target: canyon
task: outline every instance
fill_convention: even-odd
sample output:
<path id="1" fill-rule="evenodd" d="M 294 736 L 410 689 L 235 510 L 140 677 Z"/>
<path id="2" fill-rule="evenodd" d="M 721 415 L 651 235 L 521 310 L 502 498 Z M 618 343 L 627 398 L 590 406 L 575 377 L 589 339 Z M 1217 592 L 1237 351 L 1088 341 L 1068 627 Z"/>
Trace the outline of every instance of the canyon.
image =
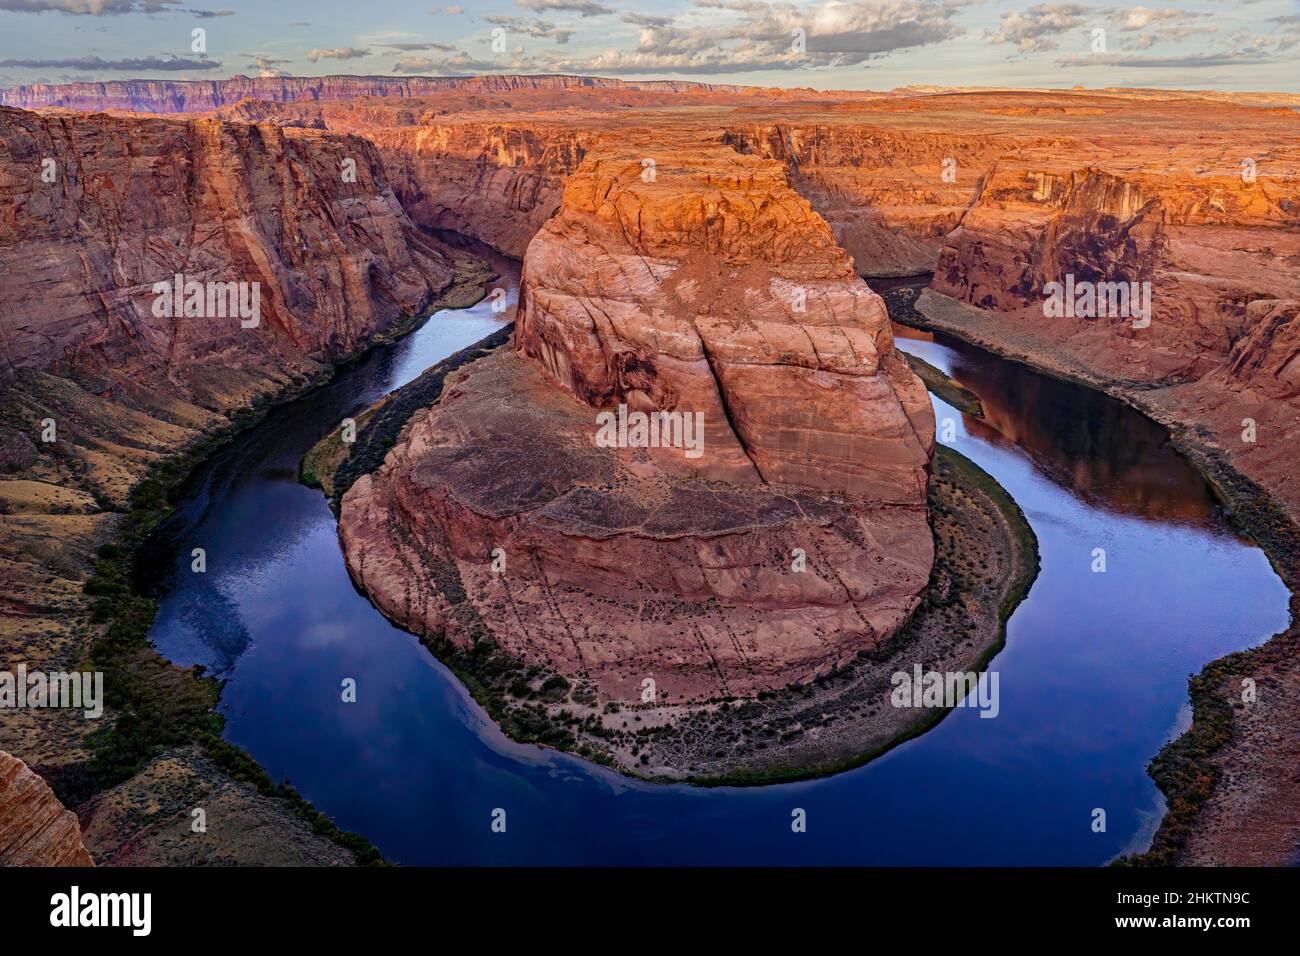
<path id="1" fill-rule="evenodd" d="M 156 657 L 133 622 L 148 605 L 122 599 L 128 590 L 120 536 L 143 533 L 165 502 L 160 484 L 168 465 L 228 433 L 255 411 L 328 377 L 333 364 L 387 336 L 397 335 L 458 280 L 478 273 L 479 266 L 418 230 L 398 205 L 372 146 L 355 138 L 206 119 L 47 115 L 4 108 L 0 110 L 0 165 L 5 214 L 0 224 L 0 265 L 5 297 L 3 396 L 0 400 L 0 556 L 5 568 L 0 666 L 68 670 L 111 654 L 120 672 L 107 675 L 112 719 L 120 729 L 123 712 L 153 722 L 157 745 L 123 758 L 129 768 L 152 756 L 189 768 L 181 776 L 196 786 L 223 787 L 222 774 L 190 748 L 168 749 L 181 725 L 202 726 L 212 693 L 204 682 Z M 127 783 L 130 775 L 87 745 L 96 724 L 59 710 L 8 711 L 0 728 L 0 746 L 17 754 L 73 799 Z M 236 315 L 162 315 L 155 286 L 181 274 L 200 284 L 246 283 L 259 288 L 259 322 L 247 325 Z M 281 803 L 235 787 L 253 817 L 270 817 L 267 831 L 306 829 Z M 112 857 L 117 847 L 95 844 L 91 852 Z M 123 746 L 135 751 L 140 742 L 122 730 Z"/>
<path id="2" fill-rule="evenodd" d="M 908 541 L 924 518 L 925 396 L 892 351 L 887 323 L 866 288 L 851 292 L 845 277 L 935 273 L 917 308 L 929 323 L 1061 376 L 1107 390 L 1170 426 L 1186 454 L 1204 465 L 1294 589 L 1300 574 L 1292 548 L 1300 491 L 1291 463 L 1300 414 L 1300 144 L 1293 96 L 1108 90 L 843 93 L 542 77 L 339 78 L 90 84 L 5 90 L 0 115 L 5 376 L 0 429 L 6 586 L 4 660 L 81 661 L 101 629 L 82 590 L 151 466 L 228 427 L 234 414 L 319 380 L 333 362 L 402 329 L 450 289 L 474 278 L 474 267 L 431 232 L 451 228 L 526 262 L 515 353 L 500 352 L 464 374 L 435 408 L 413 419 L 391 460 L 345 495 L 341 534 L 357 574 L 387 613 L 415 629 L 441 630 L 450 612 L 428 593 L 415 605 L 371 566 L 396 515 L 420 542 L 402 561 L 444 557 L 488 595 L 472 600 L 479 619 L 500 616 L 506 598 L 481 562 L 499 540 L 512 567 L 532 548 L 556 553 L 593 514 L 610 551 L 579 554 L 565 572 L 586 582 L 612 567 L 657 567 L 643 558 L 683 528 L 647 529 L 604 484 L 665 488 L 711 481 L 752 489 L 773 482 L 878 501 L 869 511 L 910 515 L 893 531 Z M 1208 759 L 1219 784 L 1180 810 L 1200 826 L 1173 847 L 1188 862 L 1270 862 L 1290 852 L 1299 797 L 1282 761 L 1262 760 L 1300 711 L 1295 631 L 1207 675 L 1196 717 L 1226 712 L 1228 731 Z M 583 438 L 597 410 L 622 403 L 649 409 L 683 398 L 706 413 L 705 470 L 666 454 L 593 457 Z M 807 388 L 809 377 L 872 393 L 859 407 L 893 411 L 864 425 L 910 450 L 867 470 L 836 434 L 815 434 L 774 414 L 774 391 Z M 233 323 L 159 323 L 150 309 L 152 283 L 176 273 L 260 282 L 266 309 L 255 335 Z M 1086 280 L 1151 282 L 1154 321 L 1045 319 L 1041 289 L 1068 274 Z M 54 716 L 6 717 L 0 743 L 57 783 L 80 776 L 86 729 Z M 924 584 L 930 557 L 904 548 L 887 586 L 863 576 L 848 593 L 890 592 L 880 617 L 841 650 L 855 651 L 900 625 Z M 509 487 L 520 466 L 512 448 L 480 448 L 475 415 L 504 429 L 540 427 L 561 468 L 539 487 Z M 726 692 L 755 693 L 835 664 L 840 651 L 782 639 Z M 726 583 L 728 600 L 754 589 L 783 594 L 784 614 L 849 613 L 854 600 L 827 599 L 825 575 L 776 586 L 755 561 Z M 749 213 L 691 218 L 639 177 L 649 159 L 669 192 L 673 169 L 698 164 L 694 190 L 730 188 Z M 696 647 L 669 645 L 653 667 L 669 666 L 668 693 L 688 699 L 719 692 Z M 743 551 L 790 551 L 791 518 L 775 505 L 742 531 L 723 515 Z M 556 622 L 543 648 L 514 648 L 523 658 L 565 670 L 591 651 Z M 846 518 L 872 523 L 856 505 L 816 517 L 801 531 L 852 558 L 856 535 L 840 536 Z M 641 670 L 598 661 L 596 685 L 626 698 Z M 810 318 L 790 314 L 781 291 L 787 265 L 807 282 Z M 1270 689 L 1260 711 L 1227 704 L 1244 675 Z M 251 792 L 241 796 L 287 831 L 302 824 L 273 799 Z M 662 317 L 671 301 L 714 310 L 687 327 Z M 598 489 L 587 513 L 559 505 L 572 483 Z M 823 349 L 827 312 L 861 330 Z M 616 626 L 615 607 L 585 596 L 590 625 Z M 546 609 L 545 574 L 534 573 L 520 607 Z M 752 340 L 732 330 L 739 309 L 769 326 Z M 85 110 L 201 111 L 205 116 L 90 115 Z M 42 420 L 54 418 L 61 438 L 51 449 L 37 438 Z M 672 558 L 660 567 L 672 593 L 685 581 Z M 485 520 L 482 501 L 502 493 L 511 506 Z M 717 594 L 705 576 L 677 597 Z M 519 389 L 519 402 L 498 408 L 495 389 Z M 493 455 L 486 477 L 456 469 Z M 763 612 L 752 626 L 791 630 Z M 630 209 L 661 219 L 648 232 Z M 770 232 L 745 234 L 750 215 Z M 46 158 L 60 175 L 41 183 Z M 705 277 L 731 270 L 716 289 Z M 168 759 L 199 759 L 182 747 Z"/>

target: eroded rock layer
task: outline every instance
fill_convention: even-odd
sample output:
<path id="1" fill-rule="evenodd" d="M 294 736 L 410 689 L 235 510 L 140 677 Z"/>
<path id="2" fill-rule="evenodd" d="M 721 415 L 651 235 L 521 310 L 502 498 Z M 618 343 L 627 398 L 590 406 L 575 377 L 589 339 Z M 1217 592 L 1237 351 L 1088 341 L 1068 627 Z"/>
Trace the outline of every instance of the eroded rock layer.
<path id="1" fill-rule="evenodd" d="M 346 355 L 399 316 L 415 314 L 451 278 L 446 251 L 415 229 L 396 200 L 372 145 L 358 138 L 204 119 L 180 120 L 47 115 L 0 109 L 0 188 L 6 213 L 0 221 L 0 264 L 6 302 L 5 345 L 11 365 L 68 374 L 95 374 L 110 370 L 162 376 L 187 393 L 205 393 L 211 369 Z M 238 316 L 159 315 L 155 283 L 173 284 L 178 273 L 188 281 L 245 283 L 258 285 L 259 325 L 245 325 Z"/>
<path id="2" fill-rule="evenodd" d="M 656 145 L 653 175 L 642 161 L 646 146 L 605 142 L 594 149 L 566 184 L 561 210 L 533 240 L 526 254 L 515 354 L 499 353 L 474 365 L 406 434 L 378 471 L 357 481 L 341 502 L 340 534 L 352 573 L 388 615 L 421 634 L 441 634 L 465 646 L 486 636 L 527 664 L 593 681 L 604 700 L 636 700 L 648 678 L 676 700 L 744 696 L 809 679 L 880 643 L 908 618 L 927 582 L 934 554 L 924 503 L 935 421 L 923 386 L 895 350 L 882 302 L 860 282 L 824 221 L 791 189 L 780 166 L 711 144 Z M 666 415 L 701 425 L 702 445 L 600 440 L 600 415 Z"/>
<path id="3" fill-rule="evenodd" d="M 1244 167 L 1230 155 L 1201 159 L 1209 168 L 1199 170 L 1171 161 L 1167 169 L 1108 155 L 1087 164 L 1062 165 L 1056 154 L 1028 148 L 1002 160 L 988 176 L 961 224 L 945 240 L 933 286 L 936 291 L 983 309 L 1012 314 L 1026 309 L 1023 319 L 1059 341 L 1070 340 L 1069 350 L 1080 360 L 1128 379 L 1163 384 L 1200 378 L 1224 364 L 1234 345 L 1256 324 L 1249 313 L 1300 296 L 1300 190 L 1292 175 L 1300 165 L 1300 150 L 1276 158 L 1274 168 Z M 1045 285 L 1069 276 L 1076 282 L 1148 283 L 1151 297 L 1150 325 L 1136 314 L 1044 316 Z"/>
<path id="4" fill-rule="evenodd" d="M 787 483 L 907 505 L 924 502 L 934 418 L 924 386 L 896 351 L 882 300 L 856 279 L 852 261 L 836 244 L 827 224 L 789 187 L 781 167 L 715 145 L 654 146 L 606 145 L 569 178 L 561 211 L 535 236 L 526 259 L 517 336 L 519 349 L 537 360 L 560 385 L 591 406 L 702 415 L 706 453 L 695 459 L 669 455 L 673 465 L 736 484 Z"/>
<path id="5" fill-rule="evenodd" d="M 625 90 L 657 92 L 699 91 L 704 92 L 738 92 L 745 88 L 683 81 L 634 81 L 567 75 L 530 76 L 512 75 L 442 77 L 352 76 L 298 77 L 258 77 L 236 76 L 222 80 L 135 80 L 23 85 L 0 90 L 0 104 L 29 109 L 59 107 L 74 109 L 109 109 L 160 113 L 205 111 L 250 98 L 284 102 L 350 99 L 369 96 L 425 96 L 451 91 L 498 93 L 525 90 L 566 91 L 570 89 Z"/>
<path id="6" fill-rule="evenodd" d="M 1024 146 L 1024 141 L 1002 134 L 968 133 L 946 130 L 920 132 L 853 123 L 774 123 L 727 127 L 724 139 L 740 151 L 771 158 L 786 165 L 792 184 L 830 224 L 838 243 L 854 258 L 860 271 L 875 276 L 911 275 L 934 271 L 947 234 L 958 225 L 976 194 L 980 178 L 1001 153 Z"/>
<path id="7" fill-rule="evenodd" d="M 93 866 L 93 862 L 83 843 L 77 817 L 62 805 L 42 779 L 31 771 L 24 762 L 0 750 L 0 866 Z"/>

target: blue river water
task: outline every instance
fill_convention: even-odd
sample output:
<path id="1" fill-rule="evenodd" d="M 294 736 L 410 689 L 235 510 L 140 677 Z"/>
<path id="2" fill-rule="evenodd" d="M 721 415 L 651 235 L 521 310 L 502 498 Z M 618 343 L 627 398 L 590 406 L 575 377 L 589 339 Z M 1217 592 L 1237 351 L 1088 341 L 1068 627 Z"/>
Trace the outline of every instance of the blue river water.
<path id="1" fill-rule="evenodd" d="M 506 319 L 483 304 L 434 316 L 413 334 L 346 367 L 330 385 L 277 410 L 198 469 L 152 548 L 149 577 L 161 600 L 152 637 L 162 654 L 183 665 L 202 664 L 226 680 L 222 704 L 228 739 L 248 750 L 275 779 L 286 779 L 343 827 L 364 834 L 392 861 L 407 864 L 634 864 L 1098 865 L 1148 840 L 1163 806 L 1145 765 L 1186 719 L 1186 678 L 1213 657 L 1259 643 L 1287 623 L 1287 593 L 1260 550 L 1230 532 L 1200 477 L 1172 451 L 1159 427 L 1110 399 L 1044 378 L 967 346 L 916 335 L 899 344 L 944 369 L 983 397 L 987 420 L 968 419 L 936 398 L 935 411 L 949 443 L 991 472 L 1021 505 L 1040 539 L 1042 571 L 1030 594 L 1010 620 L 1007 645 L 990 665 L 1000 673 L 1001 711 L 995 720 L 959 708 L 929 732 L 863 767 L 821 780 L 757 788 L 698 789 L 638 783 L 570 756 L 507 740 L 451 674 L 410 635 L 389 624 L 351 584 L 338 547 L 335 521 L 321 493 L 297 483 L 299 459 L 326 431 L 443 357 L 485 336 Z M 514 295 L 518 267 L 499 260 L 500 285 Z M 190 573 L 192 547 L 207 549 L 207 574 Z M 358 702 L 340 703 L 340 681 L 357 680 Z M 793 809 L 806 810 L 807 832 L 791 832 Z M 1093 809 L 1106 810 L 1106 832 L 1093 832 Z M 1106 549 L 1106 572 L 1092 572 L 1096 547 Z M 492 832 L 492 813 L 506 810 L 506 832 Z"/>

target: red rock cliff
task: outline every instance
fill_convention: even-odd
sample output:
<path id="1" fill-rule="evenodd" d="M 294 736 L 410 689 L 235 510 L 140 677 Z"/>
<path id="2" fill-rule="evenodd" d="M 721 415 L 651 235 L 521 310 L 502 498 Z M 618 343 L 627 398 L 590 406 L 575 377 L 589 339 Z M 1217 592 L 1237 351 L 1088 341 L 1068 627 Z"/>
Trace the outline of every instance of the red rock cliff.
<path id="1" fill-rule="evenodd" d="M 600 409 L 623 403 L 643 411 L 687 408 L 704 414 L 712 450 L 700 469 L 731 482 L 785 482 L 902 503 L 923 503 L 934 421 L 926 391 L 895 350 L 883 302 L 855 277 L 852 260 L 838 247 L 826 223 L 791 189 L 779 165 L 743 156 L 726 146 L 691 144 L 675 147 L 656 140 L 629 147 L 608 141 L 567 182 L 562 209 L 533 239 L 525 263 L 517 345 L 581 400 Z"/>
<path id="2" fill-rule="evenodd" d="M 205 377 L 228 366 L 307 357 L 326 360 L 353 351 L 399 316 L 414 315 L 451 276 L 445 250 L 419 233 L 399 207 L 373 146 L 358 138 L 198 119 L 185 121 L 40 114 L 0 109 L 0 192 L 5 212 L 0 221 L 0 271 L 5 302 L 5 347 L 10 365 L 70 373 L 113 371 L 160 376 L 190 394 L 205 391 Z M 239 318 L 159 317 L 154 283 L 172 283 L 177 273 L 197 281 L 258 283 L 260 325 L 244 328 Z"/>
<path id="3" fill-rule="evenodd" d="M 1008 136 L 937 131 L 896 130 L 877 125 L 855 124 L 806 125 L 796 123 L 729 127 L 724 139 L 741 151 L 775 159 L 785 165 L 792 184 L 830 225 L 839 244 L 855 259 L 860 273 L 875 276 L 912 275 L 934 270 L 947 233 L 959 223 L 977 193 L 982 176 L 999 154 L 1018 145 Z"/>
<path id="4" fill-rule="evenodd" d="M 434 407 L 414 418 L 380 470 L 359 479 L 341 501 L 340 535 L 353 576 L 387 615 L 413 630 L 469 647 L 486 637 L 525 665 L 592 681 L 600 700 L 635 700 L 648 676 L 676 700 L 700 701 L 784 687 L 826 671 L 886 639 L 908 618 L 928 580 L 934 552 L 925 510 L 925 484 L 935 425 L 924 388 L 895 351 L 881 301 L 857 278 L 826 224 L 791 190 L 779 165 L 699 142 L 634 146 L 613 138 L 594 149 L 567 183 L 561 210 L 532 241 L 526 256 L 516 352 L 502 351 L 469 367 Z M 702 446 L 665 439 L 658 447 L 600 441 L 597 414 L 622 405 L 702 424 Z M 643 178 L 651 154 L 656 159 L 654 179 Z"/>
<path id="5" fill-rule="evenodd" d="M 0 750 L 0 866 L 93 866 L 93 862 L 83 843 L 77 817 L 63 806 L 40 777 L 34 774 L 22 761 Z"/>

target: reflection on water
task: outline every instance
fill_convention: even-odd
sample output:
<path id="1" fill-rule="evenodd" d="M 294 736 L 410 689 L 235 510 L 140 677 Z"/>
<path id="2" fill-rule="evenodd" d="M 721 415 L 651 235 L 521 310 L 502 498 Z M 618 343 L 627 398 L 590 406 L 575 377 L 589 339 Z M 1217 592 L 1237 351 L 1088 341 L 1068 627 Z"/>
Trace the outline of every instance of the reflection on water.
<path id="1" fill-rule="evenodd" d="M 901 348 L 925 358 L 943 351 L 947 359 L 945 372 L 983 399 L 984 420 L 964 415 L 965 429 L 989 442 L 1020 446 L 1040 469 L 1084 499 L 1117 512 L 1207 527 L 1219 523 L 1217 502 L 1208 483 L 1179 457 L 1163 427 L 1100 392 L 1041 375 L 944 334 L 926 332 L 895 324 L 894 331 Z M 891 308 L 896 308 L 894 295 L 890 296 Z"/>
<path id="2" fill-rule="evenodd" d="M 1212 658 L 1257 643 L 1287 621 L 1287 593 L 1261 553 L 1229 534 L 1193 473 L 1134 412 L 1101 404 L 960 346 L 918 339 L 901 342 L 976 390 L 991 413 L 989 425 L 971 421 L 935 399 L 936 415 L 954 418 L 953 445 L 996 477 L 1019 502 L 1039 537 L 1043 571 L 1009 624 L 1007 645 L 992 664 L 1000 673 L 1001 709 L 996 720 L 958 709 L 933 730 L 866 766 L 825 780 L 744 790 L 665 787 L 631 781 L 570 756 L 508 741 L 451 674 L 410 635 L 390 625 L 352 586 L 338 547 L 336 524 L 323 496 L 293 479 L 301 456 L 322 434 L 428 365 L 498 328 L 499 320 L 485 305 L 438 314 L 406 340 L 346 368 L 332 385 L 275 411 L 199 469 L 141 571 L 161 596 L 154 642 L 171 659 L 222 670 L 226 738 L 248 750 L 275 780 L 285 778 L 343 827 L 367 835 L 391 860 L 411 864 L 1101 864 L 1148 833 L 1159 797 L 1144 768 L 1169 735 L 1186 700 L 1186 676 Z M 358 703 L 341 705 L 338 687 L 345 676 L 357 681 Z M 207 548 L 208 574 L 189 572 L 190 548 Z M 493 834 L 489 824 L 493 807 L 508 809 L 508 834 Z M 1109 552 L 1109 573 L 1089 572 L 1093 548 Z M 790 832 L 791 807 L 807 810 L 808 832 Z M 1108 832 L 1091 832 L 1092 808 L 1107 809 Z"/>
<path id="3" fill-rule="evenodd" d="M 519 263 L 463 239 L 473 252 L 486 259 L 499 276 L 487 289 L 503 288 L 508 312 L 494 313 L 487 298 L 470 308 L 442 312 L 402 340 L 374 350 L 344 367 L 330 384 L 271 412 L 266 419 L 205 463 L 186 484 L 178 509 L 140 551 L 135 568 L 138 586 L 165 595 L 153 631 L 156 643 L 172 661 L 184 665 L 201 664 L 211 672 L 225 677 L 252 641 L 238 610 L 265 587 L 264 582 L 282 572 L 286 558 L 309 542 L 327 549 L 337 547 L 332 540 L 320 542 L 323 496 L 297 481 L 301 459 L 322 436 L 448 355 L 489 335 L 512 317 L 518 295 Z M 194 575 L 188 557 L 191 547 L 203 547 L 207 553 L 208 572 Z"/>

